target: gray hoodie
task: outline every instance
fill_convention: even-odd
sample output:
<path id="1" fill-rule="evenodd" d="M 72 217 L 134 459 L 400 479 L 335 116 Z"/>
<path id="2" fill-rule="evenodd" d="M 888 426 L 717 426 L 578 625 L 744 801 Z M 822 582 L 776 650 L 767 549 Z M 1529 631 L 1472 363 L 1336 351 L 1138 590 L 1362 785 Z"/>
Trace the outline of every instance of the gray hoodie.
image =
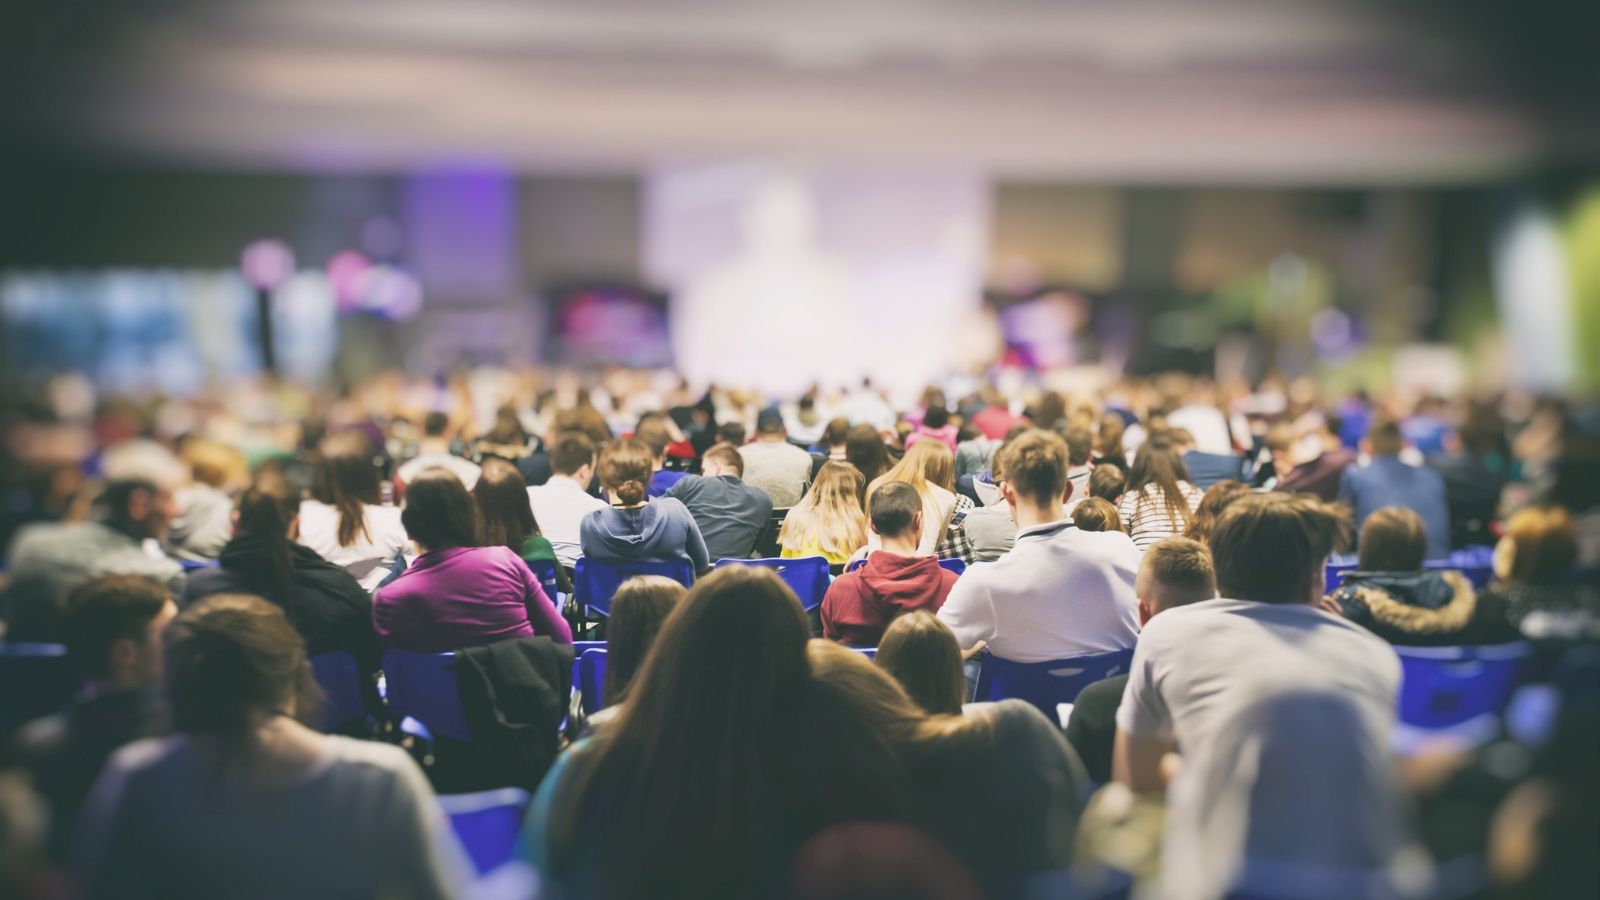
<path id="1" fill-rule="evenodd" d="M 710 567 L 707 549 L 699 528 L 682 502 L 672 497 L 659 497 L 634 510 L 609 507 L 591 512 L 580 523 L 580 545 L 583 556 L 609 562 L 662 561 L 681 559 L 690 561 L 698 573 Z"/>

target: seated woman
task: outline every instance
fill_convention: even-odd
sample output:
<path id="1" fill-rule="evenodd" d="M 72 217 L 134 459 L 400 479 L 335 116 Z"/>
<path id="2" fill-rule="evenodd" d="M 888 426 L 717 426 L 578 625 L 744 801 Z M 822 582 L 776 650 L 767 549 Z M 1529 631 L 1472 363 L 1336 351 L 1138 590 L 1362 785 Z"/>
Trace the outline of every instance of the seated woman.
<path id="1" fill-rule="evenodd" d="M 171 737 L 138 741 L 113 755 L 92 793 L 81 822 L 76 863 L 82 897 L 379 898 L 449 898 L 457 896 L 471 870 L 424 776 L 404 749 L 387 744 L 320 734 L 303 723 L 314 720 L 320 693 L 312 677 L 303 642 L 279 606 L 247 595 L 216 595 L 201 601 L 178 616 L 167 632 L 167 691 L 176 731 Z"/>
<path id="2" fill-rule="evenodd" d="M 181 604 L 186 608 L 202 598 L 216 594 L 246 593 L 262 597 L 283 608 L 312 655 L 336 651 L 351 652 L 365 673 L 378 669 L 380 649 L 373 627 L 371 597 L 347 570 L 327 561 L 297 541 L 299 522 L 298 508 L 281 485 L 263 481 L 240 496 L 235 517 L 234 536 L 222 549 L 218 567 L 198 570 L 189 577 Z"/>
<path id="3" fill-rule="evenodd" d="M 672 496 L 646 500 L 647 486 L 652 476 L 653 462 L 648 448 L 637 440 L 625 439 L 608 443 L 599 456 L 598 475 L 610 501 L 610 507 L 589 513 L 579 524 L 582 556 L 613 563 L 648 561 L 688 560 L 698 573 L 709 568 L 711 561 L 699 527 L 683 503 Z"/>
<path id="4" fill-rule="evenodd" d="M 961 651 L 951 629 L 926 610 L 917 610 L 899 617 L 890 624 L 879 643 L 875 659 L 877 665 L 894 678 L 917 705 L 928 715 L 959 715 L 966 698 L 966 688 Z"/>
<path id="5" fill-rule="evenodd" d="M 811 487 L 785 517 L 779 534 L 780 556 L 787 558 L 822 556 L 832 565 L 843 564 L 868 541 L 868 527 L 859 497 L 865 483 L 862 474 L 847 462 L 828 461 L 819 470 Z"/>
<path id="6" fill-rule="evenodd" d="M 624 581 L 612 599 L 607 635 L 607 660 L 603 690 L 606 708 L 589 720 L 597 725 L 600 717 L 613 712 L 626 698 L 638 672 L 666 621 L 688 591 L 683 585 L 663 576 L 637 576 Z"/>
<path id="7" fill-rule="evenodd" d="M 904 771 L 885 736 L 868 719 L 856 697 L 821 690 L 812 680 L 806 654 L 810 626 L 794 593 L 766 568 L 735 566 L 716 571 L 697 582 L 667 621 L 612 723 L 564 754 L 542 782 L 529 812 L 524 841 L 535 866 L 554 892 L 569 897 L 692 897 L 704 900 L 782 896 L 788 862 L 807 838 L 834 823 L 863 820 L 903 820 L 910 808 Z"/>
<path id="8" fill-rule="evenodd" d="M 1059 729 L 1028 702 L 1014 699 L 979 705 L 966 715 L 926 715 L 886 673 L 855 652 L 828 641 L 812 641 L 807 651 L 814 679 L 839 702 L 849 699 L 862 707 L 908 767 L 917 800 L 910 820 L 956 854 L 984 887 L 983 897 L 1018 898 L 1029 876 L 1064 868 L 1069 862 L 1086 775 Z"/>
<path id="9" fill-rule="evenodd" d="M 930 440 L 916 443 L 899 462 L 868 485 L 867 498 L 883 483 L 894 481 L 910 484 L 924 500 L 923 528 L 917 547 L 919 555 L 933 556 L 945 538 L 947 528 L 958 509 L 972 508 L 971 499 L 957 497 L 954 491 L 953 453 L 943 442 Z M 877 549 L 876 537 L 869 534 L 868 549 Z M 870 519 L 870 502 L 866 512 Z"/>
<path id="10" fill-rule="evenodd" d="M 408 569 L 374 595 L 373 619 L 377 632 L 388 646 L 420 652 L 447 652 L 463 647 L 484 645 L 511 638 L 546 635 L 561 643 L 572 643 L 571 631 L 523 560 L 515 552 L 503 546 L 479 546 L 481 529 L 473 499 L 453 472 L 440 468 L 425 469 L 408 487 L 402 521 L 420 553 Z"/>
<path id="11" fill-rule="evenodd" d="M 1171 447 L 1148 441 L 1136 453 L 1118 511 L 1126 529 L 1140 551 L 1167 538 L 1184 535 L 1204 494 L 1189 481 L 1189 475 L 1180 455 Z"/>
<path id="12" fill-rule="evenodd" d="M 325 441 L 312 488 L 312 497 L 301 503 L 299 540 L 321 557 L 348 570 L 368 591 L 374 590 L 388 576 L 397 559 L 403 557 L 408 543 L 399 508 L 382 505 L 380 485 L 370 446 L 362 435 L 350 432 Z"/>
<path id="13" fill-rule="evenodd" d="M 1570 512 L 1558 506 L 1532 506 L 1516 512 L 1506 523 L 1504 536 L 1496 546 L 1494 556 L 1495 581 L 1484 590 L 1484 599 L 1503 603 L 1510 621 L 1523 635 L 1532 638 L 1600 638 L 1600 592 L 1577 577 L 1578 537 Z"/>
<path id="14" fill-rule="evenodd" d="M 487 458 L 482 462 L 480 477 L 472 491 L 482 522 L 482 543 L 487 546 L 503 546 L 514 551 L 527 563 L 544 563 L 554 570 L 558 589 L 569 594 L 572 588 L 565 570 L 559 563 L 552 544 L 542 533 L 533 512 L 523 478 L 516 466 L 500 458 Z"/>
<path id="15" fill-rule="evenodd" d="M 1422 567 L 1427 545 L 1422 519 L 1409 508 L 1385 507 L 1372 512 L 1359 533 L 1359 570 L 1346 574 L 1344 582 L 1330 597 L 1340 614 L 1396 645 L 1442 646 L 1499 643 L 1516 639 L 1502 600 L 1477 596 L 1470 582 L 1458 571 L 1430 571 Z"/>

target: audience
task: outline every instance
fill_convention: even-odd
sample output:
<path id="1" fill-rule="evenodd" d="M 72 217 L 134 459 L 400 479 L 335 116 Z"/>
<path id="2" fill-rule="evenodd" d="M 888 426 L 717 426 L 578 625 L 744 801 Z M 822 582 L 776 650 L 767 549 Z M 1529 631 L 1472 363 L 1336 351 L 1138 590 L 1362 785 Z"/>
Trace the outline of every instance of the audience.
<path id="1" fill-rule="evenodd" d="M 889 624 L 877 645 L 875 663 L 895 679 L 914 703 L 929 715 L 960 715 L 967 696 L 962 654 L 952 630 L 928 611 L 918 609 L 900 615 Z"/>
<path id="2" fill-rule="evenodd" d="M 398 559 L 405 556 L 408 540 L 399 508 L 383 505 L 377 468 L 365 437 L 352 433 L 328 439 L 323 448 L 310 499 L 302 501 L 299 512 L 299 542 L 327 561 L 343 567 L 369 592 L 383 582 Z"/>
<path id="3" fill-rule="evenodd" d="M 1117 507 L 1105 500 L 1093 496 L 1072 507 L 1071 519 L 1076 527 L 1085 532 L 1123 532 L 1123 525 Z"/>
<path id="4" fill-rule="evenodd" d="M 666 621 L 686 594 L 686 587 L 663 576 L 637 576 L 624 581 L 612 598 L 607 633 L 607 656 L 603 690 L 606 709 L 612 709 L 626 700 L 629 689 Z"/>
<path id="5" fill-rule="evenodd" d="M 1175 448 L 1160 445 L 1153 441 L 1143 445 L 1137 453 L 1118 510 L 1125 527 L 1140 551 L 1168 537 L 1181 536 L 1192 519 L 1203 493 L 1190 482 L 1188 472 Z"/>
<path id="6" fill-rule="evenodd" d="M 686 507 L 698 526 L 711 560 L 730 558 L 748 558 L 754 555 L 757 542 L 769 525 L 773 510 L 773 501 L 764 490 L 743 481 L 744 464 L 742 451 L 729 444 L 718 444 L 708 449 L 702 456 L 702 475 L 688 477 L 678 482 L 665 496 L 680 502 Z"/>
<path id="7" fill-rule="evenodd" d="M 922 529 L 924 505 L 916 490 L 908 484 L 891 480 L 875 490 L 871 497 L 871 527 L 881 546 L 868 554 L 862 567 L 839 576 L 828 588 L 820 613 L 825 638 L 858 647 L 876 646 L 890 620 L 911 610 L 937 611 L 943 604 L 958 576 L 942 567 L 935 558 L 917 554 L 917 538 Z"/>
<path id="8" fill-rule="evenodd" d="M 949 412 L 945 407 L 941 395 L 940 402 L 927 407 L 920 420 L 906 438 L 904 445 L 907 450 L 923 439 L 933 439 L 945 444 L 953 455 L 956 450 L 958 431 L 955 425 L 951 424 Z"/>
<path id="9" fill-rule="evenodd" d="M 1108 409 L 1099 417 L 1097 435 L 1094 446 L 1093 460 L 1097 468 L 1102 464 L 1107 463 L 1113 464 L 1125 472 L 1129 469 L 1124 450 L 1127 424 L 1120 413 Z"/>
<path id="10" fill-rule="evenodd" d="M 818 470 L 813 486 L 785 516 L 778 537 L 780 556 L 787 558 L 822 556 L 832 565 L 842 565 L 867 543 L 867 523 L 860 498 L 864 488 L 864 481 L 860 472 L 847 462 L 829 460 Z"/>
<path id="11" fill-rule="evenodd" d="M 919 555 L 933 555 L 945 535 L 945 530 L 958 509 L 958 498 L 953 492 L 953 455 L 941 441 L 922 442 L 906 452 L 902 460 L 867 486 L 867 513 L 870 519 L 872 512 L 872 500 L 877 488 L 887 483 L 906 483 L 915 490 L 923 507 L 920 530 L 915 545 Z M 868 547 L 876 547 L 876 537 L 869 536 Z"/>
<path id="12" fill-rule="evenodd" d="M 632 437 L 644 444 L 651 452 L 653 473 L 646 491 L 648 499 L 661 496 L 689 473 L 666 468 L 668 449 L 673 442 L 672 432 L 669 426 L 670 418 L 661 414 L 650 414 L 642 418 Z"/>
<path id="13" fill-rule="evenodd" d="M 79 809 L 107 759 L 118 748 L 131 741 L 166 733 L 168 716 L 159 695 L 162 672 L 162 633 L 178 612 L 165 586 L 145 576 L 107 575 L 82 583 L 69 594 L 64 613 L 64 635 L 70 656 L 86 677 L 85 689 L 58 714 L 26 726 L 18 740 L 20 758 L 32 776 L 34 788 L 49 801 L 52 810 L 48 840 L 50 855 L 58 861 L 65 861 Z"/>
<path id="14" fill-rule="evenodd" d="M 1114 463 L 1101 463 L 1094 466 L 1089 482 L 1089 496 L 1104 500 L 1115 505 L 1119 505 L 1124 495 L 1126 484 L 1126 476 L 1124 470 Z"/>
<path id="15" fill-rule="evenodd" d="M 451 471 L 430 468 L 417 475 L 408 492 L 402 518 L 419 554 L 408 569 L 374 595 L 372 607 L 373 623 L 386 646 L 418 652 L 437 653 L 538 634 L 570 644 L 571 631 L 521 557 L 505 546 L 480 546 L 482 529 L 472 497 Z"/>
<path id="16" fill-rule="evenodd" d="M 182 479 L 181 467 L 169 453 L 156 446 L 134 442 L 108 451 L 105 463 L 107 483 L 95 506 L 94 518 L 89 521 L 34 524 L 19 531 L 10 548 L 4 602 L 5 638 L 15 642 L 59 642 L 62 637 L 61 611 L 64 600 L 74 588 L 98 576 L 110 574 L 145 575 L 162 583 L 175 595 L 182 592 L 186 580 L 181 565 L 153 549 L 153 543 L 162 540 L 177 512 L 174 494 Z"/>
<path id="17" fill-rule="evenodd" d="M 767 409 L 757 415 L 757 440 L 738 449 L 742 464 L 742 477 L 745 483 L 766 493 L 773 507 L 787 509 L 798 503 L 811 476 L 812 458 L 807 451 L 789 442 L 782 415 L 777 409 Z"/>
<path id="18" fill-rule="evenodd" d="M 1359 570 L 1345 575 L 1344 582 L 1330 597 L 1326 607 L 1396 645 L 1462 645 L 1503 643 L 1517 638 L 1502 597 L 1495 594 L 1479 597 L 1466 577 L 1457 571 L 1432 571 L 1422 568 L 1427 547 L 1422 522 L 1415 512 L 1402 507 L 1382 507 L 1371 514 L 1359 533 Z"/>
<path id="19" fill-rule="evenodd" d="M 1126 534 L 1118 532 L 1093 533 L 1080 530 L 1060 512 L 1068 491 L 1066 444 L 1054 434 L 1035 430 L 1013 440 L 1001 450 L 996 461 L 1003 476 L 1002 493 L 1019 529 L 1012 549 L 995 562 L 971 568 L 956 583 L 937 615 L 950 627 L 965 650 L 985 641 L 991 654 L 1017 662 L 1039 662 L 1111 652 L 1134 645 L 1138 632 L 1133 584 L 1139 565 L 1139 553 Z"/>
<path id="20" fill-rule="evenodd" d="M 1093 435 L 1089 428 L 1082 425 L 1072 425 L 1060 429 L 1060 434 L 1068 448 L 1068 481 L 1072 488 L 1070 504 L 1088 497 L 1091 478 L 1095 467 L 1092 461 Z"/>
<path id="21" fill-rule="evenodd" d="M 850 420 L 844 417 L 835 417 L 828 422 L 816 448 L 825 455 L 828 461 L 844 462 L 848 461 L 847 446 L 851 425 Z"/>
<path id="22" fill-rule="evenodd" d="M 1215 484 L 1225 480 L 1237 480 L 1243 477 L 1244 461 L 1242 457 L 1233 453 L 1204 452 L 1196 448 L 1195 438 L 1187 429 L 1171 428 L 1164 434 L 1177 453 L 1194 486 L 1203 492 Z"/>
<path id="23" fill-rule="evenodd" d="M 665 496 L 651 500 L 646 499 L 646 486 L 651 474 L 651 462 L 648 448 L 636 440 L 624 439 L 608 444 L 599 457 L 599 477 L 610 499 L 610 504 L 587 514 L 579 523 L 580 543 L 583 556 L 609 563 L 688 561 L 697 572 L 709 569 L 712 561 L 700 528 L 687 507 L 673 493 L 685 487 L 687 478 Z"/>
<path id="24" fill-rule="evenodd" d="M 557 584 L 565 591 L 570 592 L 570 583 L 550 541 L 542 532 L 532 511 L 530 499 L 521 476 L 514 465 L 502 459 L 492 458 L 484 460 L 480 478 L 472 493 L 482 524 L 481 538 L 483 546 L 504 546 L 514 551 L 527 563 L 547 564 L 554 569 Z"/>
<path id="25" fill-rule="evenodd" d="M 172 737 L 137 741 L 114 754 L 87 802 L 75 848 L 83 897 L 378 898 L 451 898 L 458 895 L 467 863 L 424 777 L 403 749 L 391 745 L 320 734 L 303 723 L 313 720 L 319 697 L 302 641 L 279 607 L 247 595 L 218 595 L 187 609 L 169 628 L 166 665 L 167 691 L 176 732 Z"/>
<path id="26" fill-rule="evenodd" d="M 176 493 L 177 506 L 181 512 L 171 525 L 166 539 L 173 555 L 183 560 L 196 561 L 215 560 L 232 534 L 233 495 L 249 484 L 249 470 L 243 454 L 233 447 L 215 441 L 191 437 L 181 444 L 180 458 L 189 466 L 192 481 Z"/>
<path id="27" fill-rule="evenodd" d="M 1532 506 L 1516 512 L 1506 523 L 1505 535 L 1496 546 L 1494 556 L 1495 581 L 1485 591 L 1484 600 L 1503 604 L 1512 623 L 1529 638 L 1600 639 L 1600 596 L 1593 586 L 1576 578 L 1578 552 L 1577 533 L 1570 513 L 1557 506 Z"/>
<path id="28" fill-rule="evenodd" d="M 454 474 L 467 490 L 474 489 L 480 474 L 479 466 L 451 451 L 450 420 L 445 413 L 434 411 L 426 415 L 417 455 L 400 466 L 394 473 L 395 490 L 397 497 L 403 496 L 404 490 L 424 471 L 430 468 L 443 468 Z"/>
<path id="29" fill-rule="evenodd" d="M 1215 483 L 1207 489 L 1182 536 L 1203 542 L 1207 541 L 1216 521 L 1226 508 L 1241 497 L 1249 496 L 1252 492 L 1248 486 L 1238 480 L 1224 480 Z"/>
<path id="30" fill-rule="evenodd" d="M 1310 416 L 1311 421 L 1298 432 L 1294 444 L 1283 457 L 1289 467 L 1279 475 L 1275 490 L 1291 493 L 1310 493 L 1325 501 L 1333 501 L 1338 498 L 1343 474 L 1355 461 L 1354 455 L 1342 445 L 1339 435 L 1342 423 L 1336 415 Z"/>
<path id="31" fill-rule="evenodd" d="M 1408 464 L 1399 458 L 1404 446 L 1399 425 L 1391 421 L 1382 421 L 1373 426 L 1367 441 L 1372 459 L 1366 466 L 1346 468 L 1341 476 L 1338 499 L 1353 509 L 1357 529 L 1361 528 L 1369 516 L 1381 507 L 1398 506 L 1410 509 L 1421 518 L 1426 536 L 1426 555 L 1428 559 L 1445 559 L 1449 554 L 1450 518 L 1443 480 L 1435 470 Z"/>
<path id="32" fill-rule="evenodd" d="M 1141 628 L 1164 610 L 1215 598 L 1217 594 L 1215 574 L 1209 549 L 1198 541 L 1186 538 L 1169 538 L 1151 546 L 1143 556 L 1135 584 Z M 1064 733 L 1084 764 L 1090 778 L 1099 783 L 1109 782 L 1116 729 L 1116 714 L 1129 678 L 1126 674 L 1114 676 L 1086 687 L 1078 694 Z"/>
<path id="33" fill-rule="evenodd" d="M 371 597 L 348 571 L 327 561 L 298 542 L 299 511 L 282 486 L 264 482 L 241 495 L 237 508 L 234 536 L 221 551 L 218 567 L 199 570 L 189 578 L 182 601 L 185 608 L 210 595 L 243 593 L 259 596 L 283 608 L 312 655 L 338 651 L 351 652 L 364 672 L 371 673 L 378 669 L 379 648 L 373 628 Z"/>
<path id="34" fill-rule="evenodd" d="M 566 431 L 558 435 L 549 452 L 549 461 L 552 473 L 544 483 L 527 489 L 531 509 L 550 543 L 557 559 L 563 567 L 571 568 L 581 554 L 581 523 L 596 512 L 607 508 L 606 501 L 587 492 L 587 486 L 595 471 L 596 447 L 588 436 L 578 431 Z"/>
<path id="35" fill-rule="evenodd" d="M 870 484 L 890 469 L 891 463 L 887 448 L 882 437 L 876 429 L 867 424 L 857 424 L 849 430 L 846 442 L 846 460 L 862 473 L 866 484 Z M 865 489 L 861 500 L 865 505 Z"/>
<path id="36" fill-rule="evenodd" d="M 1303 879 L 1314 877 L 1322 895 L 1355 897 L 1398 892 L 1414 872 L 1404 871 L 1410 850 L 1400 815 L 1400 796 L 1389 765 L 1389 740 L 1400 676 L 1400 664 L 1387 644 L 1364 629 L 1318 610 L 1325 562 L 1341 528 L 1335 513 L 1313 498 L 1271 493 L 1242 499 L 1228 508 L 1209 537 L 1221 597 L 1166 610 L 1151 619 L 1136 649 L 1129 681 L 1119 710 L 1113 768 L 1117 780 L 1137 791 L 1163 791 L 1162 757 L 1177 743 L 1184 760 L 1171 787 L 1161 856 L 1164 892 L 1177 897 L 1218 897 L 1234 891 L 1263 896 L 1301 895 Z"/>

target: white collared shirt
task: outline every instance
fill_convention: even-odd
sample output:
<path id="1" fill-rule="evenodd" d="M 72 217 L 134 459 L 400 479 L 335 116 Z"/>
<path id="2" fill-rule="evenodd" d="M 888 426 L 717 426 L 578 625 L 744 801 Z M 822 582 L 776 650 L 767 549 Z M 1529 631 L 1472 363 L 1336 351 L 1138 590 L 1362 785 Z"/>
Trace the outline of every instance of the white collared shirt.
<path id="1" fill-rule="evenodd" d="M 609 505 L 604 501 L 587 493 L 586 487 L 568 476 L 553 474 L 545 484 L 527 489 L 534 515 L 541 532 L 551 543 L 557 558 L 564 566 L 572 566 L 581 554 L 580 541 L 580 522 L 595 510 L 604 509 Z"/>

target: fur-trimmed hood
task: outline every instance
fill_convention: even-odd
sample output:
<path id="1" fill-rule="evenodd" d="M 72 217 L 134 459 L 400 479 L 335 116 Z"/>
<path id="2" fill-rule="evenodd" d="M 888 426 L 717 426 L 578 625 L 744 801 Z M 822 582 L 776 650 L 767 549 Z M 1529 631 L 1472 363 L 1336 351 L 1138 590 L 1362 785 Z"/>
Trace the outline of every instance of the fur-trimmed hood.
<path id="1" fill-rule="evenodd" d="M 1345 583 L 1332 594 L 1340 605 L 1345 617 L 1363 624 L 1417 635 L 1437 635 L 1463 631 L 1472 620 L 1477 606 L 1477 596 L 1472 585 L 1460 572 L 1447 570 L 1409 573 L 1391 572 L 1356 572 L 1347 574 Z"/>

